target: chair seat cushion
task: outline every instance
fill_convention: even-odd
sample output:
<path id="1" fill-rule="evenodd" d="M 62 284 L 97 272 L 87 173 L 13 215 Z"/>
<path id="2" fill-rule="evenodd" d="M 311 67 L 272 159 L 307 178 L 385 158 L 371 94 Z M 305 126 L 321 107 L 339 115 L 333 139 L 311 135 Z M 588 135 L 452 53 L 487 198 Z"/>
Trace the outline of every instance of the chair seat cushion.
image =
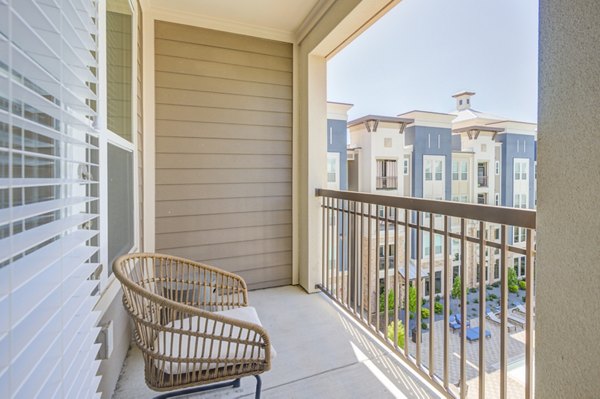
<path id="1" fill-rule="evenodd" d="M 245 329 L 240 336 L 240 328 L 202 317 L 193 317 L 168 323 L 167 327 L 215 335 L 215 339 L 191 336 L 161 331 L 155 341 L 155 350 L 161 355 L 188 359 L 189 363 L 172 362 L 161 360 L 154 360 L 155 366 L 170 374 L 177 374 L 200 370 L 204 370 L 227 366 L 233 364 L 226 361 L 236 359 L 235 364 L 239 364 L 240 360 L 265 360 L 265 351 L 255 346 L 219 340 L 218 337 L 228 337 L 241 340 L 255 340 L 253 332 L 248 335 Z M 242 307 L 212 313 L 262 326 L 254 307 Z M 194 359 L 206 358 L 215 359 L 215 362 L 194 362 Z M 271 359 L 275 358 L 276 352 L 271 345 Z"/>

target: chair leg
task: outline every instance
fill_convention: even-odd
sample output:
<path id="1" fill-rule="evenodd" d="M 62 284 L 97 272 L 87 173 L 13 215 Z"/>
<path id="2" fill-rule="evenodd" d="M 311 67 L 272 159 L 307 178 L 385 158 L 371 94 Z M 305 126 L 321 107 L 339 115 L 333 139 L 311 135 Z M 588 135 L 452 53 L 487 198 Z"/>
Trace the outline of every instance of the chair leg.
<path id="1" fill-rule="evenodd" d="M 260 399 L 261 393 L 262 383 L 261 379 L 259 375 L 255 375 L 256 381 L 257 379 L 256 388 L 255 399 Z"/>
<path id="2" fill-rule="evenodd" d="M 189 395 L 195 393 L 203 392 L 226 387 L 240 388 L 240 382 L 239 378 L 235 380 L 227 382 L 219 383 L 208 385 L 195 387 L 176 391 L 168 392 L 164 394 L 154 397 L 154 399 L 164 399 L 176 397 L 185 395 Z"/>

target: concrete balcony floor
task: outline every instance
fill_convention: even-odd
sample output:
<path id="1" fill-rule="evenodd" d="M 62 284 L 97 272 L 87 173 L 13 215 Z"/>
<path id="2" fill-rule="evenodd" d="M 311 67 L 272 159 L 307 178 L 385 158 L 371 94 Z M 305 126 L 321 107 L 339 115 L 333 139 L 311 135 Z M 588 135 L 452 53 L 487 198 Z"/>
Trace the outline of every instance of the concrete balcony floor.
<path id="1" fill-rule="evenodd" d="M 441 397 L 410 369 L 395 358 L 322 294 L 307 294 L 299 287 L 287 286 L 250 292 L 250 304 L 256 308 L 262 322 L 268 331 L 277 353 L 272 365 L 272 370 L 263 374 L 263 398 L 420 398 Z M 141 352 L 132 344 L 118 382 L 114 399 L 144 399 L 159 395 L 145 386 Z M 202 398 L 254 398 L 255 378 L 247 377 L 242 380 L 240 389 L 228 388 L 187 397 Z"/>

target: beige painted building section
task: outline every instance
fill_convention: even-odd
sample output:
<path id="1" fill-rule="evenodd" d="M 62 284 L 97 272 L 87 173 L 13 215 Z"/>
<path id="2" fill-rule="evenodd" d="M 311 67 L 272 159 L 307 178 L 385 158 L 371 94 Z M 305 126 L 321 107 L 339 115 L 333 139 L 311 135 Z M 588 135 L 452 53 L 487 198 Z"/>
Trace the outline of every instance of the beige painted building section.
<path id="1" fill-rule="evenodd" d="M 598 340 L 600 329 L 600 313 L 597 308 L 600 289 L 600 269 L 597 264 L 600 257 L 600 210 L 598 204 L 600 189 L 600 31 L 600 8 L 596 0 L 569 1 L 547 0 L 540 3 L 539 121 L 538 166 L 536 309 L 535 351 L 536 357 L 536 398 L 597 398 L 600 391 L 600 347 Z M 567 157 L 577 162 L 556 162 Z"/>
<path id="2" fill-rule="evenodd" d="M 156 250 L 211 264 L 239 274 L 245 279 L 251 289 L 291 284 L 292 277 L 292 44 L 183 25 L 157 21 L 155 25 L 156 179 Z"/>

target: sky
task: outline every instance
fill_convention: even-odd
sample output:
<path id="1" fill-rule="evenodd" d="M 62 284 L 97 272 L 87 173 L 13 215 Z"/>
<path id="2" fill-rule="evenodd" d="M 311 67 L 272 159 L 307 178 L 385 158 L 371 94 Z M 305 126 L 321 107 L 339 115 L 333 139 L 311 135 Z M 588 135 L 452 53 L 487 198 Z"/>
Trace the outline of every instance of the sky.
<path id="1" fill-rule="evenodd" d="M 350 120 L 369 114 L 392 116 L 415 109 L 439 112 L 455 111 L 455 101 L 450 95 L 467 89 L 477 93 L 471 100 L 473 109 L 521 121 L 537 122 L 538 0 L 403 0 L 328 62 L 327 100 L 354 104 L 349 113 Z"/>

